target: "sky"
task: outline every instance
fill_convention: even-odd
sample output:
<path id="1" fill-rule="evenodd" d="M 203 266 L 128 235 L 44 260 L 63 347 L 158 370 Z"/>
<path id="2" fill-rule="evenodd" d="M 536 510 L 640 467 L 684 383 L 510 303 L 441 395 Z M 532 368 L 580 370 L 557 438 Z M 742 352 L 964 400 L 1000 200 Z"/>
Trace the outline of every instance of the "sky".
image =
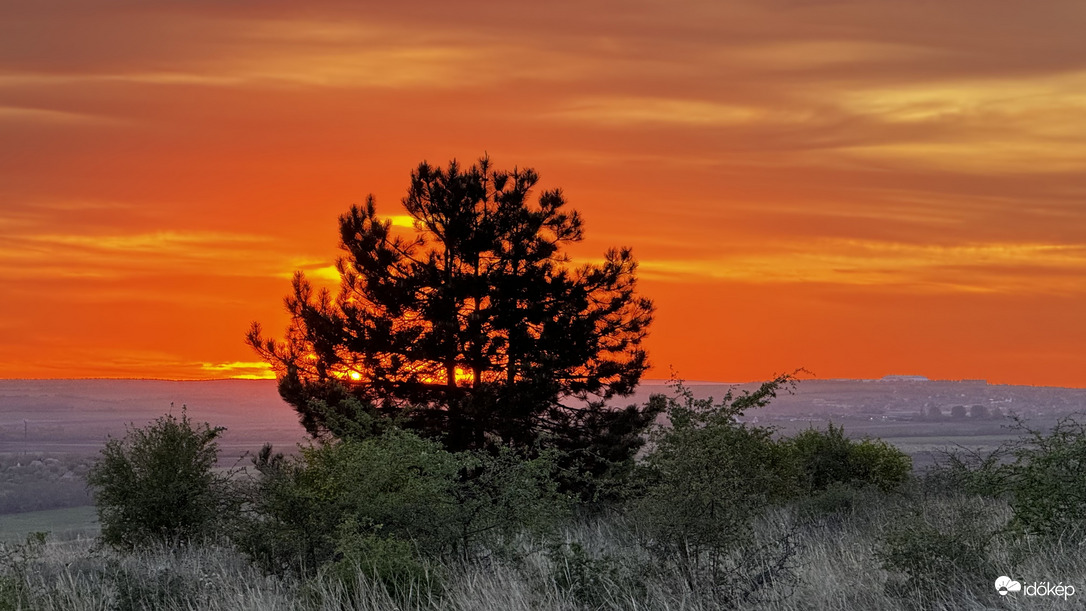
<path id="1" fill-rule="evenodd" d="M 650 377 L 734 382 L 764 379 L 802 367 L 818 378 L 873 378 L 895 373 L 1005 383 L 1086 387 L 1086 41 L 1086 4 L 1073 0 L 1040 3 L 776 0 L 501 2 L 51 1 L 0 1 L 0 378 L 108 377 L 193 379 L 269 375 L 242 340 L 252 320 L 276 336 L 288 323 L 282 301 L 296 268 L 325 283 L 337 254 L 337 217 L 372 192 L 381 214 L 400 215 L 410 171 L 420 163 L 472 162 L 486 153 L 497 168 L 532 167 L 541 175 L 540 189 L 559 187 L 585 220 L 586 239 L 570 251 L 574 261 L 596 261 L 611 246 L 630 246 L 639 262 L 640 291 L 658 306 L 649 338 Z"/>

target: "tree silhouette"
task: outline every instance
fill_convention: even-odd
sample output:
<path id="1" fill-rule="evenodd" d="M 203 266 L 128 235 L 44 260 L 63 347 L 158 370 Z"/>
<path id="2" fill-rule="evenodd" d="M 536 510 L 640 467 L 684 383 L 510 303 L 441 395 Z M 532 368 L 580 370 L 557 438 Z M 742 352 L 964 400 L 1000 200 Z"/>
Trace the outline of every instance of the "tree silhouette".
<path id="1" fill-rule="evenodd" d="M 298 411 L 302 423 L 312 436 L 364 436 L 394 418 L 401 425 L 440 439 L 452 450 L 487 447 L 494 444 L 541 445 L 585 453 L 605 462 L 629 458 L 641 444 L 640 433 L 658 413 L 658 408 L 630 406 L 620 410 L 607 406 L 612 399 L 631 394 L 648 364 L 641 344 L 653 316 L 653 302 L 636 294 L 636 264 L 628 248 L 608 250 L 602 263 L 572 267 L 562 248 L 583 239 L 582 219 L 576 211 L 567 211 L 561 190 L 543 191 L 534 205 L 528 198 L 539 177 L 531 168 L 496 172 L 485 157 L 466 170 L 452 160 L 446 170 L 423 163 L 413 172 L 403 205 L 414 220 L 414 236 L 396 235 L 389 221 L 380 219 L 372 196 L 339 218 L 342 257 L 336 262 L 341 279 L 338 295 L 315 289 L 300 271 L 294 275 L 292 294 L 285 301 L 292 318 L 284 342 L 265 338 L 255 322 L 247 342 L 275 368 L 281 395 Z"/>

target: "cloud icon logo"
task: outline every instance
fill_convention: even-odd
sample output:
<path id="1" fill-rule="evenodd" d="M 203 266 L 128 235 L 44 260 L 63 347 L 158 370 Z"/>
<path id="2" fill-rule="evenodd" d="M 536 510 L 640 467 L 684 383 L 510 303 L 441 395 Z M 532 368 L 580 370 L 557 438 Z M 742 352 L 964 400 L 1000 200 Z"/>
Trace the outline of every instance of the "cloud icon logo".
<path id="1" fill-rule="evenodd" d="M 1001 596 L 1005 596 L 1010 592 L 1016 592 L 1020 591 L 1022 587 L 1020 583 L 1011 579 L 1009 576 L 1000 576 L 995 582 L 995 587 L 997 591 Z"/>

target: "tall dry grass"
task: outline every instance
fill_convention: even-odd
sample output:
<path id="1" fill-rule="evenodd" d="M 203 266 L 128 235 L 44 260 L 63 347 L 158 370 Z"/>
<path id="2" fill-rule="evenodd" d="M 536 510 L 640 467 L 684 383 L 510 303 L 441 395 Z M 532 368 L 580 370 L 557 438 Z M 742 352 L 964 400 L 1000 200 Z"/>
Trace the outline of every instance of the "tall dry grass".
<path id="1" fill-rule="evenodd" d="M 88 538 L 50 542 L 21 566 L 3 565 L 3 583 L 16 584 L 22 594 L 0 601 L 0 609 L 47 611 L 281 611 L 404 611 L 441 610 L 487 611 L 604 609 L 608 610 L 701 611 L 720 609 L 728 594 L 698 585 L 682 567 L 656 562 L 625 519 L 592 519 L 566 529 L 561 542 L 520 541 L 512 555 L 430 565 L 422 581 L 393 594 L 359 571 L 352 583 L 322 575 L 308 580 L 265 576 L 229 545 L 208 544 L 174 549 L 157 548 L 124 554 L 100 547 Z M 1044 541 L 1003 534 L 993 537 L 988 552 L 993 570 L 1027 583 L 1044 580 L 1074 585 L 1079 591 L 1069 600 L 1050 597 L 1025 597 L 1021 592 L 999 598 L 992 585 L 997 575 L 984 576 L 985 584 L 948 574 L 940 592 L 915 592 L 912 598 L 886 586 L 903 578 L 880 568 L 879 550 L 888 532 L 899 526 L 914 499 L 873 494 L 856 496 L 849 506 L 828 512 L 801 506 L 773 509 L 755 524 L 754 546 L 789 540 L 795 552 L 772 582 L 749 599 L 730 602 L 739 608 L 771 611 L 941 609 L 1073 609 L 1086 607 L 1086 548 L 1074 541 Z M 1010 515 L 1003 501 L 948 496 L 923 499 L 922 509 L 936 515 L 974 511 L 976 519 L 998 524 Z M 730 559 L 738 567 L 752 563 L 756 549 L 747 545 Z"/>

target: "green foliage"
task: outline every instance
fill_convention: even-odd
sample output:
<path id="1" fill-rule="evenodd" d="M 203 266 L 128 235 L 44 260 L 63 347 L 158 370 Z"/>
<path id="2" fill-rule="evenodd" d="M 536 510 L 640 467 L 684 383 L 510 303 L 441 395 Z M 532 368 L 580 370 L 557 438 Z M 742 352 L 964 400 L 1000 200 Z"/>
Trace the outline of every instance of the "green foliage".
<path id="1" fill-rule="evenodd" d="M 991 498 L 1006 498 L 1013 513 L 1010 527 L 1018 532 L 1049 537 L 1080 539 L 1086 535 L 1086 424 L 1071 417 L 1061 418 L 1049 431 L 1032 430 L 1021 420 L 1016 421 L 1016 427 L 1025 433 L 1023 438 L 1008 443 L 987 454 L 962 450 L 947 453 L 939 465 L 928 473 L 925 479 L 928 488 L 937 491 L 962 491 Z"/>
<path id="2" fill-rule="evenodd" d="M 373 420 L 392 419 L 457 451 L 510 444 L 523 450 L 549 446 L 571 454 L 595 476 L 613 462 L 629 461 L 642 445 L 641 434 L 656 416 L 639 408 L 612 409 L 608 401 L 631 393 L 649 364 L 641 343 L 653 318 L 653 303 L 636 293 L 636 263 L 629 249 L 610 249 L 599 263 L 572 268 L 563 249 L 584 239 L 581 215 L 568 209 L 560 190 L 545 191 L 533 202 L 530 194 L 540 178 L 532 169 L 494 170 L 486 157 L 467 169 L 452 161 L 445 169 L 422 163 L 412 174 L 404 206 L 414 220 L 415 235 L 409 239 L 393 233 L 390 222 L 378 216 L 373 198 L 340 216 L 340 243 L 345 253 L 336 266 L 342 277 L 338 297 L 316 289 L 298 272 L 287 304 L 292 316 L 285 342 L 267 339 L 255 323 L 248 337 L 249 344 L 276 369 L 281 395 L 299 412 L 303 424 L 314 437 L 340 437 L 346 434 L 378 434 Z"/>
<path id="3" fill-rule="evenodd" d="M 298 460 L 276 459 L 266 450 L 257 461 L 262 473 L 253 490 L 253 513 L 238 538 L 243 548 L 268 571 L 310 573 L 331 562 L 370 563 L 364 554 L 398 549 L 403 542 L 422 557 L 468 556 L 497 546 L 521 531 L 543 533 L 565 514 L 566 504 L 552 480 L 553 466 L 546 455 L 528 460 L 507 449 L 493 454 L 448 452 L 439 443 L 396 428 L 362 441 L 347 440 L 306 448 Z M 344 548 L 344 540 L 357 544 Z"/>
<path id="4" fill-rule="evenodd" d="M 1013 526 L 1022 531 L 1047 536 L 1064 536 L 1078 539 L 1086 536 L 1086 424 L 1071 417 L 1060 419 L 1049 433 L 1027 429 L 1028 439 L 1014 448 L 1015 462 L 1007 468 L 1011 507 L 1014 513 Z"/>
<path id="5" fill-rule="evenodd" d="M 917 601 L 937 600 L 943 597 L 960 596 L 963 592 L 988 593 L 992 577 L 999 574 L 991 559 L 991 544 L 1000 527 L 984 502 L 973 498 L 959 498 L 948 504 L 926 504 L 888 522 L 876 555 L 884 569 L 898 575 L 887 583 L 888 594 Z"/>
<path id="6" fill-rule="evenodd" d="M 33 594 L 29 581 L 32 564 L 41 557 L 47 536 L 44 532 L 29 533 L 23 543 L 0 543 L 0 611 L 16 611 L 28 608 Z"/>
<path id="7" fill-rule="evenodd" d="M 578 542 L 570 542 L 559 545 L 554 545 L 547 551 L 553 566 L 552 578 L 559 589 L 569 593 L 575 600 L 589 608 L 596 609 L 602 608 L 618 594 L 626 598 L 643 597 L 645 589 L 644 581 L 625 563 L 613 555 L 593 555 Z"/>
<path id="8" fill-rule="evenodd" d="M 172 571 L 162 567 L 147 566 L 113 560 L 107 566 L 106 577 L 113 586 L 114 596 L 112 611 L 152 611 L 182 608 L 194 608 L 201 602 L 206 603 L 206 596 L 202 595 L 201 584 L 193 580 L 190 575 Z"/>
<path id="9" fill-rule="evenodd" d="M 260 466 L 263 471 L 254 491 L 253 514 L 238 537 L 243 548 L 268 570 L 308 573 L 336 559 L 339 539 L 352 527 L 357 535 L 376 534 L 405 541 L 416 540 L 425 548 L 438 547 L 449 538 L 441 533 L 448 528 L 445 515 L 452 502 L 452 489 L 460 468 L 459 460 L 436 443 L 399 430 L 390 430 L 384 434 L 361 441 L 343 441 L 304 448 L 300 457 L 293 461 L 266 459 Z"/>
<path id="10" fill-rule="evenodd" d="M 559 490 L 557 459 L 560 453 L 548 450 L 533 458 L 527 458 L 510 446 L 502 446 L 491 451 L 467 452 L 458 454 L 461 464 L 460 476 L 452 490 L 454 503 L 449 520 L 457 530 L 457 540 L 454 548 L 461 556 L 471 556 L 481 550 L 506 551 L 517 535 L 524 533 L 540 538 L 550 535 L 570 516 L 571 499 Z"/>
<path id="11" fill-rule="evenodd" d="M 765 384 L 756 392 L 734 397 L 729 393 L 717 404 L 711 399 L 695 399 L 690 391 L 678 385 L 678 397 L 667 400 L 670 426 L 660 426 L 653 433 L 651 450 L 645 458 L 642 476 L 646 483 L 639 498 L 632 504 L 631 516 L 637 521 L 648 546 L 663 559 L 680 567 L 692 586 L 715 588 L 729 579 L 726 555 L 745 543 L 750 535 L 750 521 L 776 499 L 786 497 L 791 490 L 785 457 L 771 438 L 771 430 L 740 423 L 737 419 L 746 409 L 766 404 L 778 390 L 793 383 L 791 376 L 782 376 Z"/>
<path id="12" fill-rule="evenodd" d="M 1012 457 L 1010 448 L 1003 446 L 991 452 L 983 453 L 963 448 L 944 452 L 941 459 L 924 473 L 922 484 L 925 493 L 946 496 L 954 496 L 963 492 L 988 498 L 1003 498 L 1012 487 L 1013 467 L 1009 462 Z"/>
<path id="13" fill-rule="evenodd" d="M 225 429 L 204 424 L 195 427 L 183 410 L 180 420 L 171 415 L 164 415 L 145 428 L 130 428 L 123 439 L 110 439 L 86 477 L 93 488 L 104 541 L 115 546 L 129 548 L 155 541 L 177 544 L 219 533 L 231 512 L 227 477 L 213 473 L 218 451 L 216 440 Z"/>
<path id="14" fill-rule="evenodd" d="M 900 450 L 883 441 L 867 439 L 856 441 L 846 438 L 843 427 L 835 427 L 831 422 L 826 431 L 809 429 L 783 441 L 782 445 L 799 472 L 799 487 L 807 494 L 818 494 L 837 484 L 860 487 L 870 485 L 885 491 L 897 489 L 907 481 L 912 467 L 911 458 Z"/>
<path id="15" fill-rule="evenodd" d="M 349 599 L 356 600 L 360 598 L 359 586 L 363 585 L 360 576 L 371 583 L 380 584 L 392 598 L 403 601 L 424 591 L 427 595 L 441 588 L 436 572 L 429 569 L 424 561 L 418 557 L 412 543 L 394 537 L 384 536 L 365 528 L 360 528 L 353 518 L 348 518 L 340 527 L 340 533 L 336 544 L 337 560 L 328 566 L 322 575 L 325 580 L 331 579 L 340 584 Z"/>
<path id="16" fill-rule="evenodd" d="M 912 470 L 912 459 L 908 454 L 880 439 L 865 439 L 853 443 L 849 457 L 852 484 L 873 485 L 884 491 L 891 491 L 899 488 L 908 481 Z"/>

